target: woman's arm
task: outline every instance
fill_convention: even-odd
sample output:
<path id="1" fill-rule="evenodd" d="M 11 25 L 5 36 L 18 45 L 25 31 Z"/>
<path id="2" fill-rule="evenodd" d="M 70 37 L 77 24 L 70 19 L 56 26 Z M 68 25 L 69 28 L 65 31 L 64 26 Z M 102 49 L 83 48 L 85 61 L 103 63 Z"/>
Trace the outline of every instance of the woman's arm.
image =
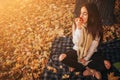
<path id="1" fill-rule="evenodd" d="M 88 55 L 84 58 L 87 62 L 88 61 L 97 49 L 97 48 L 99 44 L 100 38 L 97 36 L 95 39 L 95 41 L 94 39 L 88 51 Z"/>
<path id="2" fill-rule="evenodd" d="M 81 29 L 84 24 L 83 23 L 80 19 L 81 18 L 75 18 L 73 22 L 72 29 L 72 34 L 73 36 L 74 32 L 76 29 L 77 28 Z"/>

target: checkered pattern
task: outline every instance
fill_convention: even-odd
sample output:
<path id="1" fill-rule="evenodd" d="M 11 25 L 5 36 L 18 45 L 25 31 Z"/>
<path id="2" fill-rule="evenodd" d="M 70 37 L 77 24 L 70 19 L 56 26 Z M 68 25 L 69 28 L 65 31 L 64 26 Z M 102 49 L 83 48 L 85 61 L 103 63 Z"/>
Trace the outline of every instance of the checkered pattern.
<path id="1" fill-rule="evenodd" d="M 64 53 L 68 51 L 72 48 L 73 44 L 71 38 L 72 37 L 58 37 L 60 38 L 56 38 L 53 43 L 51 49 L 51 55 L 47 65 L 43 73 L 43 75 L 41 75 L 41 79 L 44 80 L 96 80 L 95 78 L 91 77 L 84 77 L 81 75 L 76 75 L 75 72 L 71 73 L 69 71 L 67 66 L 62 63 L 58 61 L 58 58 L 61 53 Z M 107 58 L 108 59 L 113 63 L 119 61 L 120 61 L 120 54 L 119 56 L 120 48 L 120 40 L 115 40 L 111 42 L 104 43 L 101 45 L 100 46 L 98 49 L 98 51 L 101 51 Z M 104 72 L 103 75 L 103 80 L 107 80 L 107 76 L 106 78 L 107 75 Z M 118 73 L 116 69 L 112 69 L 112 71 L 117 72 L 117 75 L 120 75 L 119 71 Z M 50 67 L 48 66 L 53 67 L 49 69 L 48 67 Z"/>
<path id="2" fill-rule="evenodd" d="M 101 44 L 99 48 L 98 47 L 98 51 L 101 51 L 102 54 L 106 56 L 106 58 L 112 62 L 112 63 L 119 62 L 120 60 L 120 40 L 114 40 L 112 41 L 111 41 Z"/>

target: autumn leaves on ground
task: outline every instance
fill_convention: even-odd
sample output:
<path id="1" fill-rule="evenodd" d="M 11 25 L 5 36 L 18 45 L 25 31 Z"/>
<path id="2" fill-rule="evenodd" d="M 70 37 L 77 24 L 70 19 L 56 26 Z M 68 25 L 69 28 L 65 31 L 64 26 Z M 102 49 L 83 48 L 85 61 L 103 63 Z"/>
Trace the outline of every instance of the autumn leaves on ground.
<path id="1" fill-rule="evenodd" d="M 71 28 L 73 16 L 73 12 L 75 3 L 75 0 L 27 0 L 0 0 L 0 80 L 31 80 L 36 79 L 38 80 L 40 75 L 42 72 L 49 57 L 50 53 L 51 44 L 55 37 L 57 37 L 65 35 L 71 35 Z M 114 30 L 113 28 L 110 29 Z M 107 33 L 110 34 L 112 33 Z"/>

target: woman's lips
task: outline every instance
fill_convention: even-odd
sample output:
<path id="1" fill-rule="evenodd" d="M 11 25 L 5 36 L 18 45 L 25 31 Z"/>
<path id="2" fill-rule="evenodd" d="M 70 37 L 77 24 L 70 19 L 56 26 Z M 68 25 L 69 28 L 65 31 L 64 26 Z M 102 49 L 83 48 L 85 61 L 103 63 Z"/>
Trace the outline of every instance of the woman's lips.
<path id="1" fill-rule="evenodd" d="M 80 16 L 80 21 L 83 22 L 83 18 L 81 17 Z"/>

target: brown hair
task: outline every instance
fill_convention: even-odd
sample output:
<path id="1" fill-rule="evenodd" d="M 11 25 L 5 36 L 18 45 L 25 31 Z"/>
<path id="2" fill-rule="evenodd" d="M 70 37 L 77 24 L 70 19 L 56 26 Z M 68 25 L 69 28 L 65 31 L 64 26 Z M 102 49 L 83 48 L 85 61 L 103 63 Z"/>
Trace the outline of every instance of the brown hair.
<path id="1" fill-rule="evenodd" d="M 92 3 L 86 3 L 82 5 L 84 6 L 84 8 L 85 6 L 88 11 L 88 17 L 87 26 L 88 32 L 92 34 L 92 35 L 95 40 L 96 35 L 100 36 L 102 38 L 103 37 L 102 34 L 103 36 L 102 32 L 103 32 L 101 20 L 98 9 L 97 8 L 96 4 Z"/>

